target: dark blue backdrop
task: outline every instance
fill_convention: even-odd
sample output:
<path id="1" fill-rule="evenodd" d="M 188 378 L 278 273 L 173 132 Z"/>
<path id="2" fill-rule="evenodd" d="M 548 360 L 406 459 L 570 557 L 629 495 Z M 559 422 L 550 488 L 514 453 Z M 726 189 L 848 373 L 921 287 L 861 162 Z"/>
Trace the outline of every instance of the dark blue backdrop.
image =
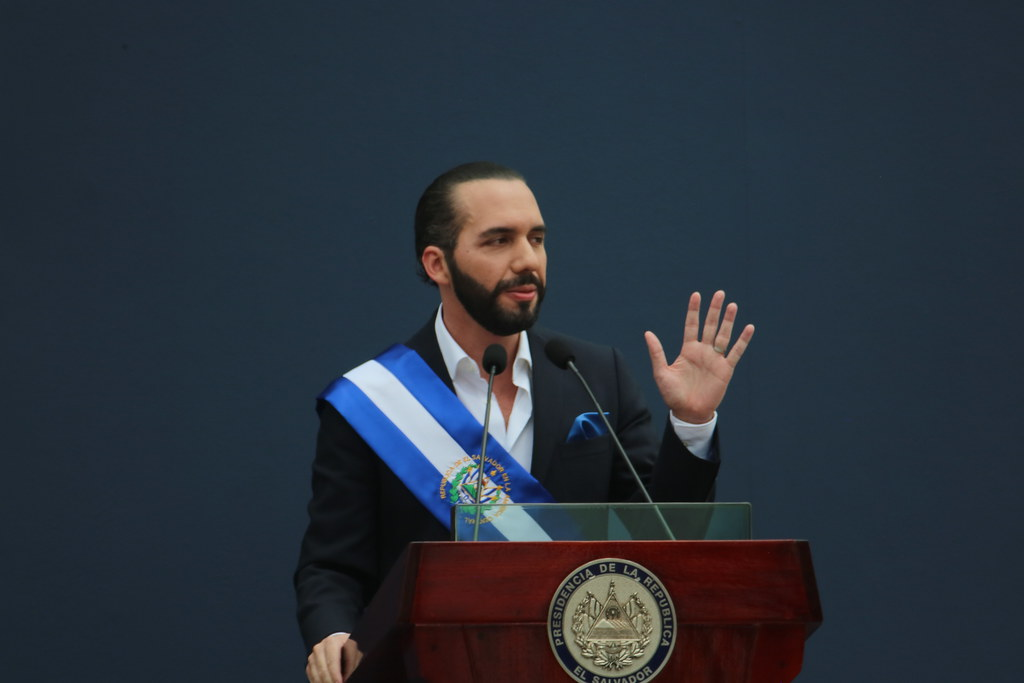
<path id="1" fill-rule="evenodd" d="M 0 207 L 0 409 L 3 451 L 0 669 L 5 680 L 301 681 L 304 656 L 293 620 L 290 577 L 302 528 L 315 423 L 312 398 L 328 380 L 425 321 L 435 296 L 414 278 L 410 220 L 417 193 L 436 173 L 460 161 L 487 157 L 522 169 L 533 185 L 551 229 L 548 325 L 620 346 L 654 402 L 641 334 L 648 327 L 677 344 L 687 292 L 724 287 L 759 330 L 721 412 L 726 456 L 718 497 L 754 502 L 757 536 L 810 539 L 827 621 L 809 643 L 803 681 L 1018 681 L 1022 568 L 1019 339 L 1024 96 L 1024 4 L 989 0 L 820 2 L 470 3 L 75 2 L 6 0 L 0 7 L 4 179 Z"/>

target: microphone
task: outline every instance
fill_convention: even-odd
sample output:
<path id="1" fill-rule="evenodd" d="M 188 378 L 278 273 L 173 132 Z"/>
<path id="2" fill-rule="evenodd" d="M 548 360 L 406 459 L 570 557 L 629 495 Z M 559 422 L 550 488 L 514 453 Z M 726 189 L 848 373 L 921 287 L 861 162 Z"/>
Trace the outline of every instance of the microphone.
<path id="1" fill-rule="evenodd" d="M 497 375 L 501 374 L 507 366 L 507 354 L 504 348 L 497 344 L 492 344 L 485 349 L 482 359 L 482 368 L 490 374 Z"/>
<path id="2" fill-rule="evenodd" d="M 485 349 L 482 359 L 482 367 L 488 374 L 488 384 L 487 388 L 480 460 L 478 468 L 477 485 L 475 495 L 476 517 L 474 529 L 474 541 L 478 540 L 481 515 L 481 501 L 485 480 L 485 461 L 489 432 L 489 425 L 494 377 L 506 370 L 508 359 L 506 350 L 500 344 L 492 344 Z"/>
<path id="3" fill-rule="evenodd" d="M 568 369 L 570 363 L 574 363 L 575 357 L 567 344 L 563 339 L 557 338 L 552 338 L 545 346 L 545 354 L 555 365 L 561 369 Z"/>
<path id="4" fill-rule="evenodd" d="M 647 503 L 651 504 L 661 524 L 670 540 L 676 540 L 660 510 L 654 503 L 646 487 L 643 483 L 620 441 L 615 431 L 593 392 L 575 364 L 575 357 L 566 341 L 557 337 L 549 340 L 545 346 L 545 353 L 550 361 L 559 368 L 571 370 L 579 380 L 597 410 L 607 429 L 619 454 L 622 458 Z"/>

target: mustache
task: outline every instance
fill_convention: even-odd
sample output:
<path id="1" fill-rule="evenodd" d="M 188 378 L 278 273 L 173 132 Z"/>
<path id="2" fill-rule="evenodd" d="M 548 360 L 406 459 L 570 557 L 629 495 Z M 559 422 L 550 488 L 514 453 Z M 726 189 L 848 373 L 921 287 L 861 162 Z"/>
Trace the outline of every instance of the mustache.
<path id="1" fill-rule="evenodd" d="M 544 285 L 536 274 L 531 272 L 525 272 L 516 277 L 501 281 L 494 287 L 493 294 L 496 295 L 506 290 L 529 285 L 535 285 L 540 292 L 544 289 Z"/>

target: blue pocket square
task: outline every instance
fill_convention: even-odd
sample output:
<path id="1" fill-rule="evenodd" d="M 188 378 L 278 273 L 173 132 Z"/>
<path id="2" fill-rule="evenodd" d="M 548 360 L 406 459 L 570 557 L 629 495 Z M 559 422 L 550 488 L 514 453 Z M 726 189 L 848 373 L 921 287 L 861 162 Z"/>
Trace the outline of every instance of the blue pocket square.
<path id="1" fill-rule="evenodd" d="M 603 421 L 597 412 L 583 413 L 576 417 L 565 442 L 570 443 L 587 440 L 607 434 L 608 430 Z M 606 411 L 605 416 L 610 415 Z"/>

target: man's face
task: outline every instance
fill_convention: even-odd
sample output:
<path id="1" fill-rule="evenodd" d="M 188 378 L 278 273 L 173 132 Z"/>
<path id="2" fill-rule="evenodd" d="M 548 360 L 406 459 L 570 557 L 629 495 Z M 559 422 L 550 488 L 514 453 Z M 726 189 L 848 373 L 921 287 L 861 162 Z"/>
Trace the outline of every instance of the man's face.
<path id="1" fill-rule="evenodd" d="M 454 251 L 446 260 L 454 294 L 470 316 L 483 328 L 497 336 L 508 336 L 529 328 L 536 322 L 545 293 L 546 272 L 545 229 L 538 205 L 529 188 L 522 181 L 489 179 L 463 183 L 453 188 L 453 198 L 462 224 Z"/>

